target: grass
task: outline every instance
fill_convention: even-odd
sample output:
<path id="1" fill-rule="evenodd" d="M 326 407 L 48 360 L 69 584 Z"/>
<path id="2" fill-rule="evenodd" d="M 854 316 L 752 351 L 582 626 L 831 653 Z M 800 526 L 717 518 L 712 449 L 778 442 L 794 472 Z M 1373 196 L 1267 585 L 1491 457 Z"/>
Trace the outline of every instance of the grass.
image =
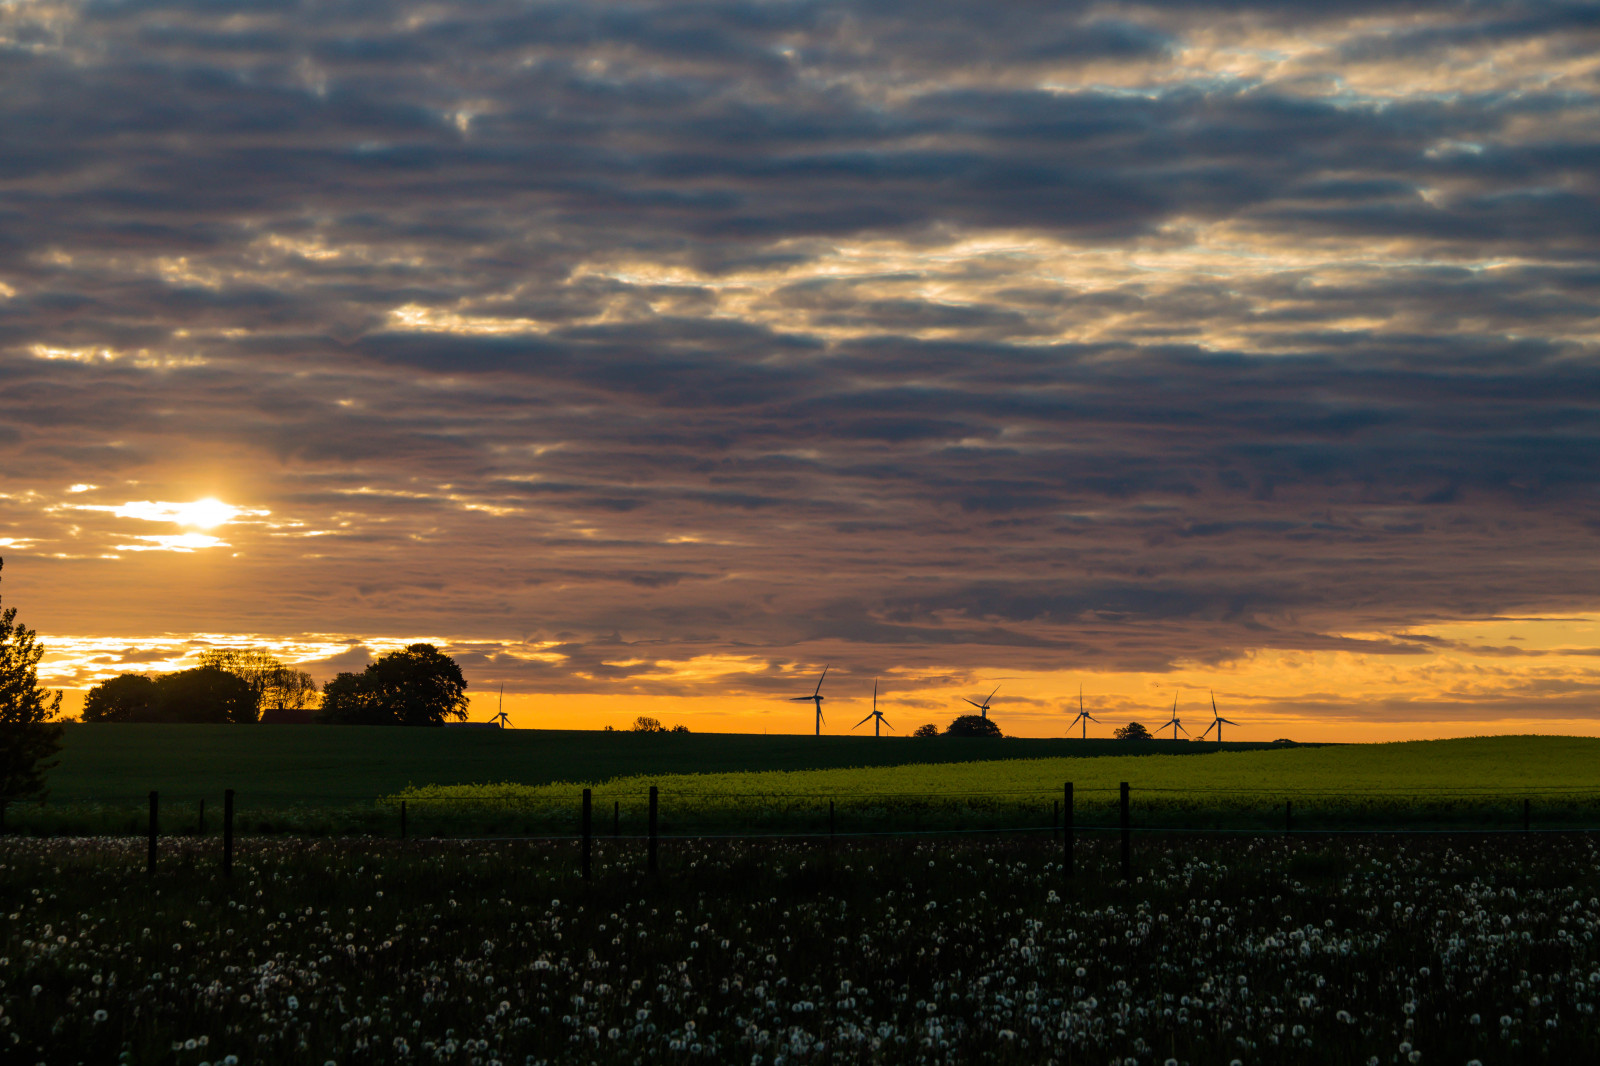
<path id="1" fill-rule="evenodd" d="M 152 788 L 174 798 L 217 797 L 229 787 L 260 807 L 327 806 L 367 803 L 411 785 L 510 781 L 530 785 L 650 774 L 819 769 L 1078 755 L 1104 755 L 1127 750 L 1122 742 L 1037 739 L 980 740 L 724 734 L 647 734 L 544 730 L 479 730 L 334 727 L 78 724 L 66 729 L 61 760 L 49 780 L 52 803 L 138 803 Z M 1213 754 L 1217 745 L 1156 740 L 1149 750 L 1198 755 Z M 1260 748 L 1227 743 L 1225 749 Z"/>
<path id="2" fill-rule="evenodd" d="M 223 788 L 238 792 L 238 829 L 242 834 L 397 835 L 399 798 L 408 800 L 411 833 L 435 835 L 573 833 L 580 787 L 594 787 L 597 832 L 610 832 L 614 802 L 622 833 L 643 832 L 648 786 L 660 787 L 663 832 L 826 831 L 830 799 L 840 832 L 1049 825 L 1063 781 L 1074 782 L 1079 824 L 1110 823 L 1120 780 L 1132 783 L 1135 825 L 1273 829 L 1285 827 L 1284 802 L 1293 800 L 1297 829 L 1419 825 L 1515 828 L 1529 796 L 1540 828 L 1600 824 L 1600 740 L 1592 738 L 1501 737 L 1375 745 L 1271 747 L 1156 742 L 1131 748 L 1122 742 L 918 740 L 831 737 L 338 728 L 98 725 L 71 728 L 47 805 L 15 805 L 8 826 L 31 833 L 133 834 L 145 829 L 144 794 L 160 790 L 163 833 L 198 834 L 202 800 L 208 803 L 205 831 L 215 833 Z"/>
<path id="3" fill-rule="evenodd" d="M 1600 740 L 1590 738 L 1498 737 L 1388 744 L 1220 752 L 1203 759 L 1159 754 L 1076 759 L 1057 758 L 822 770 L 635 776 L 590 782 L 604 823 L 613 802 L 620 802 L 629 830 L 640 826 L 649 786 L 659 787 L 663 814 L 677 830 L 826 829 L 828 802 L 835 803 L 837 824 L 850 831 L 1050 824 L 1051 803 L 1071 780 L 1080 824 L 1111 823 L 1121 781 L 1130 781 L 1136 825 L 1283 828 L 1286 801 L 1293 801 L 1297 828 L 1427 825 L 1520 826 L 1524 797 L 1536 804 L 1540 824 L 1547 827 L 1600 822 Z M 566 782 L 534 786 L 512 784 L 414 787 L 394 796 L 420 812 L 501 808 L 524 811 L 529 828 L 570 828 L 579 786 Z"/>
<path id="4" fill-rule="evenodd" d="M 720 1062 L 776 1064 L 1139 1062 L 1294 1064 L 1588 1062 L 1600 1041 L 1599 853 L 1589 837 L 1154 843 L 1139 848 L 1133 882 L 1119 881 L 1112 842 L 1082 847 L 1076 877 L 1066 877 L 1047 841 L 821 844 L 675 843 L 663 848 L 660 875 L 645 874 L 637 842 L 601 843 L 592 882 L 578 880 L 573 844 L 261 840 L 242 845 L 232 879 L 219 877 L 214 849 L 167 846 L 154 876 L 144 873 L 137 840 L 0 840 L 0 1060 L 231 1066 L 428 1062 L 464 1066 L 567 1063 Z"/>

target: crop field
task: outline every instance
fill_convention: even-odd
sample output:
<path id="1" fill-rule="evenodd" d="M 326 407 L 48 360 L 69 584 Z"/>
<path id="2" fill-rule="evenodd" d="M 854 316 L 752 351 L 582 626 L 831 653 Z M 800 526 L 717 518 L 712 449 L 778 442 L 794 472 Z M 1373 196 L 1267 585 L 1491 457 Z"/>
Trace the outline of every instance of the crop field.
<path id="1" fill-rule="evenodd" d="M 1298 830 L 1418 827 L 1521 828 L 1525 812 L 1534 828 L 1600 827 L 1600 739 L 1559 737 L 1500 737 L 1374 745 L 1226 748 L 1195 744 L 1128 745 L 1122 742 L 917 740 L 876 742 L 870 738 L 758 737 L 323 728 L 99 726 L 72 730 L 47 804 L 17 804 L 4 814 L 8 829 L 35 834 L 132 834 L 146 829 L 145 793 L 159 788 L 163 833 L 215 834 L 223 788 L 237 790 L 239 832 L 247 834 L 398 835 L 400 801 L 405 801 L 410 833 L 424 835 L 566 835 L 576 832 L 580 790 L 593 789 L 596 833 L 642 834 L 649 787 L 657 786 L 664 833 L 863 833 L 1050 828 L 1066 781 L 1073 782 L 1076 824 L 1092 828 L 1115 822 L 1119 782 L 1130 782 L 1133 823 L 1140 829 L 1282 830 L 1292 824 Z"/>
<path id="2" fill-rule="evenodd" d="M 541 1063 L 733 1062 L 758 1064 L 917 1062 L 1259 1064 L 1587 1062 L 1600 1042 L 1600 853 L 1590 835 L 1574 835 L 1243 842 L 1223 854 L 1176 839 L 1141 847 L 1133 881 L 1118 882 L 1110 848 L 1084 847 L 1071 879 L 1049 841 L 822 843 L 671 842 L 656 875 L 644 873 L 638 844 L 601 842 L 593 881 L 577 879 L 573 843 L 255 840 L 242 845 L 232 878 L 219 876 L 212 845 L 168 847 L 152 876 L 136 841 L 8 837 L 0 843 L 0 1057 L 10 1062 L 207 1064 L 444 1063 L 472 1066 Z"/>
<path id="3" fill-rule="evenodd" d="M 612 827 L 634 833 L 643 825 L 649 787 L 658 787 L 663 831 L 823 831 L 831 824 L 843 833 L 952 828 L 1049 827 L 1067 780 L 1074 785 L 1075 820 L 1082 826 L 1109 825 L 1115 820 L 1121 782 L 1129 781 L 1134 819 L 1143 828 L 1283 828 L 1290 811 L 1296 828 L 1435 826 L 1521 827 L 1525 799 L 1543 827 L 1600 826 L 1600 740 L 1550 737 L 1503 737 L 1460 740 L 1222 752 L 1202 758 L 1153 754 L 870 767 L 853 769 L 635 776 L 590 782 L 602 834 Z M 413 787 L 387 798 L 390 805 L 404 799 L 420 820 L 472 812 L 532 831 L 571 831 L 580 786 L 564 782 L 537 786 L 498 784 Z"/>
<path id="4" fill-rule="evenodd" d="M 227 787 L 271 807 L 361 804 L 412 785 L 510 781 L 528 785 L 605 779 L 640 774 L 826 769 L 999 759 L 1110 755 L 1126 750 L 1126 744 L 1110 740 L 925 738 L 720 734 L 641 734 L 630 732 L 384 728 L 343 726 L 274 726 L 78 724 L 65 730 L 60 766 L 50 776 L 52 800 L 59 803 L 135 801 L 153 788 L 171 796 L 219 795 Z M 1219 750 L 1216 744 L 1152 741 L 1148 751 L 1207 756 Z M 1221 750 L 1254 750 L 1267 745 L 1227 743 Z"/>

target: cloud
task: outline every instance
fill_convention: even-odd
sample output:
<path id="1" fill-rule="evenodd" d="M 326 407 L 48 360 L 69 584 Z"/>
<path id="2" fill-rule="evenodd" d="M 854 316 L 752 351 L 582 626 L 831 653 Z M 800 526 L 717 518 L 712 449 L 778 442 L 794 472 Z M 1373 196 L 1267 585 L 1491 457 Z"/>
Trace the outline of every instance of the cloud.
<path id="1" fill-rule="evenodd" d="M 508 648 L 558 638 L 561 650 L 522 667 L 543 684 L 691 691 L 652 664 L 735 648 L 774 663 L 825 659 L 955 673 L 1075 664 L 1160 673 L 1286 649 L 1412 659 L 1429 646 L 1404 634 L 1430 620 L 1586 610 L 1600 593 L 1588 562 L 1600 516 L 1595 234 L 1595 20 L 1579 8 L 1495 9 L 1456 4 L 1116 5 L 556 3 L 227 12 L 185 3 L 13 5 L 0 10 L 0 59 L 13 74 L 0 137 L 0 431 L 9 455 L 0 544 L 49 568 L 57 622 L 79 632 L 337 632 L 373 640 L 423 627 Z M 118 523 L 126 501 L 208 499 L 260 516 L 210 540 Z M 649 659 L 624 663 L 592 635 L 613 633 Z"/>

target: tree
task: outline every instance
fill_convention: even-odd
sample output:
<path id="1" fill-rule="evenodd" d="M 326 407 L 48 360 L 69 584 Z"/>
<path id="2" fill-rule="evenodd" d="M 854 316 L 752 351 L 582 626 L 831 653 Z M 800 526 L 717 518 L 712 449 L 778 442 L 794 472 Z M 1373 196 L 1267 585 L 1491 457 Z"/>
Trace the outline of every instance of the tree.
<path id="1" fill-rule="evenodd" d="M 1117 740 L 1140 741 L 1147 741 L 1152 739 L 1151 733 L 1139 722 L 1130 722 L 1127 726 L 1118 728 L 1113 731 L 1113 735 Z"/>
<path id="2" fill-rule="evenodd" d="M 59 711 L 62 695 L 59 691 L 53 694 L 37 685 L 37 666 L 45 650 L 37 643 L 35 631 L 16 623 L 17 608 L 0 609 L 0 802 L 46 794 L 44 774 L 56 764 L 52 758 L 60 749 L 61 726 L 51 721 Z"/>
<path id="3" fill-rule="evenodd" d="M 157 698 L 156 683 L 146 675 L 128 673 L 103 681 L 91 688 L 86 695 L 82 716 L 85 722 L 141 722 L 150 721 Z"/>
<path id="4" fill-rule="evenodd" d="M 939 735 L 939 731 L 936 725 L 929 723 L 918 726 L 911 734 L 912 737 L 935 737 Z"/>
<path id="5" fill-rule="evenodd" d="M 667 731 L 662 723 L 656 718 L 641 715 L 637 717 L 631 727 L 631 731 L 647 733 L 658 733 Z"/>
<path id="6" fill-rule="evenodd" d="M 956 737 L 1001 737 L 1002 733 L 997 724 L 986 717 L 978 715 L 962 715 L 953 720 L 946 730 L 944 735 Z"/>
<path id="7" fill-rule="evenodd" d="M 361 674 L 342 673 L 324 686 L 320 721 L 335 724 L 366 724 L 440 726 L 447 719 L 465 720 L 467 713 L 467 684 L 457 663 L 432 645 L 419 643 L 381 657 L 367 666 Z"/>
<path id="8" fill-rule="evenodd" d="M 316 683 L 308 673 L 291 668 L 263 649 L 250 647 L 210 648 L 200 656 L 200 665 L 221 668 L 245 681 L 255 695 L 258 711 L 269 708 L 304 709 L 314 704 L 318 694 Z"/>
<path id="9" fill-rule="evenodd" d="M 160 676 L 155 682 L 153 708 L 143 720 L 170 723 L 242 724 L 255 722 L 258 717 L 256 694 L 247 682 L 228 671 L 212 666 L 204 666 Z"/>

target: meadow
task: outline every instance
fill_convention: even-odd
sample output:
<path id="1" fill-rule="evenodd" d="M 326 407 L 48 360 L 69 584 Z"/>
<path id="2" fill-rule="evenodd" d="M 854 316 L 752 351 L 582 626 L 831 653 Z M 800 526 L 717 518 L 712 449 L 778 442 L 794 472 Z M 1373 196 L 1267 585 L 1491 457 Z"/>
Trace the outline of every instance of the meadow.
<path id="1" fill-rule="evenodd" d="M 842 843 L 675 842 L 664 848 L 659 875 L 645 874 L 638 843 L 601 842 L 594 881 L 579 881 L 573 843 L 262 839 L 242 844 L 232 879 L 219 877 L 213 847 L 168 849 L 154 875 L 144 874 L 137 841 L 8 837 L 0 843 L 0 1056 L 11 1062 L 165 1063 L 174 1066 L 417 1062 L 488 1066 L 549 1063 L 738 1062 L 761 1066 L 821 1062 L 1271 1064 L 1583 1062 L 1600 1043 L 1600 850 L 1589 835 L 1315 841 L 1252 838 L 1222 853 L 1178 839 L 1142 851 L 1132 882 L 1118 882 L 1110 847 L 1086 846 L 1070 879 L 1050 841 Z"/>
<path id="2" fill-rule="evenodd" d="M 648 788 L 659 788 L 661 828 L 665 833 L 867 833 L 1050 827 L 1064 782 L 1072 781 L 1079 826 L 1112 825 L 1121 781 L 1131 782 L 1133 823 L 1142 831 L 1165 828 L 1281 831 L 1291 823 L 1298 830 L 1418 827 L 1519 828 L 1527 801 L 1537 828 L 1600 826 L 1600 741 L 1590 737 L 1500 737 L 1384 744 L 1279 747 L 1180 743 L 1137 744 L 1070 741 L 875 740 L 871 738 L 319 728 L 97 726 L 72 729 L 47 804 L 15 805 L 6 817 L 10 828 L 32 833 L 139 833 L 146 827 L 144 794 L 160 788 L 164 833 L 216 833 L 222 789 L 237 790 L 240 831 L 247 834 L 399 835 L 399 803 L 406 802 L 409 832 L 426 836 L 564 834 L 576 832 L 580 789 L 593 789 L 596 833 L 643 833 Z"/>

